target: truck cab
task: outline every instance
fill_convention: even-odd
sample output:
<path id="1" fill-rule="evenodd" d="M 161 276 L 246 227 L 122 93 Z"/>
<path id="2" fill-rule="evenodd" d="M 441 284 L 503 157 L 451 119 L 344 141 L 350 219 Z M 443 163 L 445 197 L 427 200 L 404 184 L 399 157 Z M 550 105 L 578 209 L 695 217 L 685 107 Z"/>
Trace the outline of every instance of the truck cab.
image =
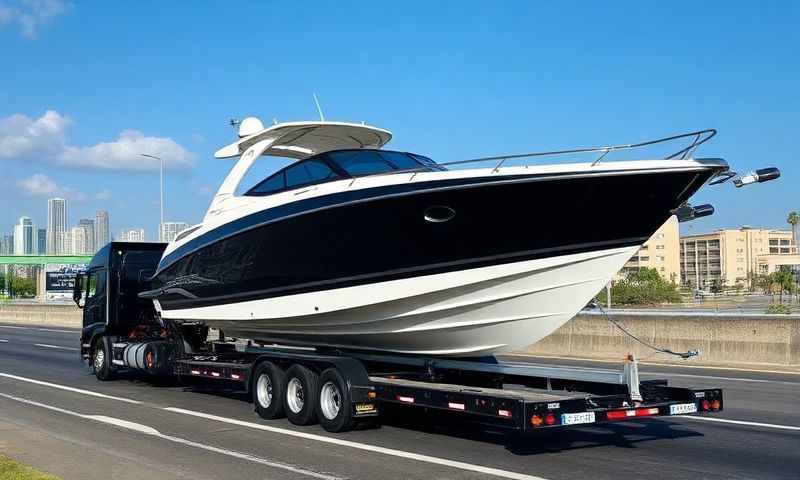
<path id="1" fill-rule="evenodd" d="M 150 278 L 155 272 L 162 255 L 166 247 L 166 243 L 128 242 L 110 242 L 95 254 L 85 272 L 77 276 L 73 293 L 73 300 L 83 311 L 81 341 L 81 354 L 84 359 L 91 359 L 98 340 L 104 337 L 116 335 L 126 335 L 140 325 L 152 325 L 158 322 L 157 314 L 151 300 L 139 298 L 138 293 L 150 289 Z"/>

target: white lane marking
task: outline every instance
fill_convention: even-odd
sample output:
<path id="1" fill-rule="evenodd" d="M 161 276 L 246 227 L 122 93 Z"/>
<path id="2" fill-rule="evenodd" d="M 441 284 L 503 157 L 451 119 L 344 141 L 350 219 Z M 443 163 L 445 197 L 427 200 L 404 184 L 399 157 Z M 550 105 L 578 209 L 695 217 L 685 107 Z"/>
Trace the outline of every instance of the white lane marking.
<path id="1" fill-rule="evenodd" d="M 688 419 L 724 423 L 770 428 L 787 430 L 800 431 L 800 426 L 795 426 L 765 423 L 736 420 L 725 419 L 709 417 L 695 416 L 682 416 L 679 417 Z"/>
<path id="2" fill-rule="evenodd" d="M 547 480 L 545 478 L 456 461 L 398 450 L 329 437 L 269 426 L 192 411 L 173 407 L 162 407 L 163 410 L 222 422 L 316 441 L 403 458 L 434 464 L 516 480 Z M 141 404 L 141 402 L 60 385 L 8 374 L 0 373 L 0 377 L 4 377 L 83 394 L 98 397 L 117 400 L 130 403 Z"/>
<path id="3" fill-rule="evenodd" d="M 164 410 L 250 428 L 326 443 L 408 459 L 494 476 L 519 480 L 546 480 L 541 477 L 534 476 L 451 460 L 399 450 L 345 440 L 314 434 L 302 432 L 253 423 L 175 407 L 166 407 Z"/>
<path id="4" fill-rule="evenodd" d="M 693 369 L 722 370 L 740 372 L 768 373 L 799 376 L 800 372 L 784 370 L 775 370 L 748 368 L 727 367 L 723 366 L 700 365 L 677 364 L 658 362 L 649 362 L 640 360 L 639 365 L 648 365 L 658 367 L 671 367 Z M 514 353 L 504 353 L 503 356 L 508 357 L 533 358 L 546 360 L 557 359 L 572 361 L 578 361 L 600 363 L 609 363 L 618 364 L 622 362 L 622 357 L 618 360 L 614 360 L 591 358 L 584 358 L 564 356 L 552 356 L 548 355 L 542 356 Z"/>
<path id="5" fill-rule="evenodd" d="M 77 351 L 80 349 L 73 347 L 67 347 L 48 344 L 43 344 L 35 343 L 34 346 L 36 346 L 44 348 L 56 349 L 73 351 Z"/>
<path id="6" fill-rule="evenodd" d="M 82 414 L 31 400 L 6 394 L 0 393 L 0 397 L 80 418 L 107 424 L 183 445 L 189 446 L 275 468 L 285 470 L 323 480 L 344 480 L 340 477 L 310 470 L 292 465 L 276 462 L 253 455 L 199 443 L 189 440 L 164 434 L 149 426 L 121 419 L 99 415 Z"/>
<path id="7" fill-rule="evenodd" d="M 54 329 L 48 328 L 28 327 L 5 325 L 0 325 L 0 328 L 16 329 L 25 330 L 32 330 L 52 332 L 65 333 L 69 333 L 73 334 L 78 333 L 78 330 L 72 330 Z"/>
<path id="8" fill-rule="evenodd" d="M 7 343 L 10 342 L 6 339 L 0 339 L 0 343 Z"/>
<path id="9" fill-rule="evenodd" d="M 734 381 L 761 383 L 770 383 L 796 385 L 800 385 L 800 382 L 761 379 L 743 378 L 703 375 L 686 374 L 666 372 L 640 372 L 640 376 L 669 377 L 679 377 L 698 378 L 715 380 Z M 544 366 L 550 368 L 584 371 L 590 372 L 594 371 L 609 372 L 618 372 L 622 370 L 607 369 L 591 367 L 584 367 L 580 366 L 570 367 L 559 365 L 509 361 L 501 363 L 516 366 Z M 774 372 L 777 373 L 785 373 L 792 374 L 791 372 Z M 710 367 L 693 367 L 696 368 L 712 368 Z M 691 366 L 681 366 L 680 367 L 688 368 Z M 753 370 L 741 370 L 751 372 Z M 676 365 L 666 365 L 671 367 Z"/>
<path id="10" fill-rule="evenodd" d="M 21 381 L 43 386 L 54 388 L 95 397 L 108 399 L 135 404 L 141 404 L 142 402 L 125 398 L 118 397 L 76 388 L 63 385 L 46 382 L 4 373 L 0 373 L 0 377 Z"/>

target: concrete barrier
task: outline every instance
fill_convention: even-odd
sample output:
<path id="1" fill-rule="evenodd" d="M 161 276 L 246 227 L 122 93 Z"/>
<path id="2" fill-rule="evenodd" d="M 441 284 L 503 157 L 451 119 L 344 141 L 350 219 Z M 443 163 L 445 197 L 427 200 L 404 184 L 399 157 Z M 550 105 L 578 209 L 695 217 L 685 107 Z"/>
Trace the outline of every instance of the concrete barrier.
<path id="1" fill-rule="evenodd" d="M 620 359 L 628 352 L 633 353 L 641 360 L 656 363 L 774 369 L 800 371 L 800 316 L 744 314 L 629 312 L 609 312 L 610 317 L 646 343 L 680 352 L 698 348 L 700 355 L 688 360 L 665 354 L 659 354 L 630 338 L 598 312 L 581 313 L 554 333 L 520 353 L 544 356 L 556 356 L 589 359 Z"/>
<path id="2" fill-rule="evenodd" d="M 800 316 L 742 314 L 631 312 L 609 311 L 610 317 L 645 342 L 675 351 L 700 350 L 700 356 L 685 360 L 664 354 L 658 354 L 630 338 L 598 312 L 581 313 L 548 337 L 518 353 L 539 356 L 571 357 L 581 359 L 619 360 L 627 353 L 633 353 L 641 360 L 649 362 L 687 365 L 719 366 L 800 371 Z M 72 304 L 0 303 L 0 323 L 80 328 L 82 311 Z"/>
<path id="3" fill-rule="evenodd" d="M 73 304 L 48 304 L 26 303 L 0 303 L 0 323 L 28 325 L 79 328 L 82 326 L 82 312 Z"/>

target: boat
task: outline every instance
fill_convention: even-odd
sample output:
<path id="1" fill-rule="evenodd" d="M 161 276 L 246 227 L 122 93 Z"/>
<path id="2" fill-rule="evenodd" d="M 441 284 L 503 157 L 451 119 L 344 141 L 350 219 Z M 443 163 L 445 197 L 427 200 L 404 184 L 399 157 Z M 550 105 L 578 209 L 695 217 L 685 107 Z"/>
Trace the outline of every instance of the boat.
<path id="1" fill-rule="evenodd" d="M 254 116 L 239 123 L 239 140 L 216 151 L 216 158 L 239 158 L 213 198 L 202 223 L 183 231 L 167 246 L 153 279 L 157 288 L 141 295 L 152 299 L 162 318 L 219 328 L 228 336 L 269 343 L 440 356 L 478 357 L 523 348 L 542 339 L 576 315 L 611 279 L 646 240 L 674 213 L 705 215 L 709 211 L 691 207 L 687 201 L 706 183 L 735 176 L 722 158 L 693 158 L 694 151 L 716 133 L 711 129 L 635 144 L 502 156 L 438 163 L 423 155 L 384 149 L 392 136 L 389 131 L 361 123 L 314 121 L 279 123 L 266 127 Z M 685 142 L 689 145 L 663 158 L 611 161 L 609 155 L 668 142 Z M 254 163 L 261 157 L 273 162 L 277 156 L 291 163 L 241 193 L 241 182 Z M 526 160 L 576 154 L 593 155 L 588 162 L 531 165 Z"/>

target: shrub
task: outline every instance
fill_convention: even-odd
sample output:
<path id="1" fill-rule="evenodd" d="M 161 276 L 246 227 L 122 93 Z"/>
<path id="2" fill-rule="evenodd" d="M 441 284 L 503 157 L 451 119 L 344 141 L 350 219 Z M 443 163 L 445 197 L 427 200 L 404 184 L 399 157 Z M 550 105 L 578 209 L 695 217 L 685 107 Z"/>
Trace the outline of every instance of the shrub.
<path id="1" fill-rule="evenodd" d="M 628 273 L 625 279 L 614 282 L 611 289 L 612 305 L 654 305 L 666 303 L 681 303 L 681 296 L 676 285 L 663 279 L 654 268 L 644 268 Z M 604 289 L 597 296 L 598 302 L 603 306 L 606 301 L 606 294 Z"/>
<path id="2" fill-rule="evenodd" d="M 766 314 L 785 314 L 787 315 L 791 313 L 791 308 L 787 305 L 780 303 L 770 303 L 765 311 Z"/>

